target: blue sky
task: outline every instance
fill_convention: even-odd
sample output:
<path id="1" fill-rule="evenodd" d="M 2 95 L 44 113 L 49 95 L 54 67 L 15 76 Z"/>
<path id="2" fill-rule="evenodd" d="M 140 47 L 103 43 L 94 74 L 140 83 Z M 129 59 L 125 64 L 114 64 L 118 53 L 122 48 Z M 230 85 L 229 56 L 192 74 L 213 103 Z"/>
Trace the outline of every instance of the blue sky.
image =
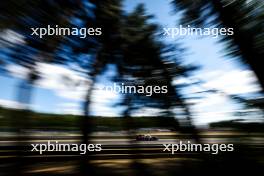
<path id="1" fill-rule="evenodd" d="M 211 88 L 215 88 L 230 94 L 238 93 L 243 94 L 252 93 L 258 91 L 259 87 L 254 83 L 256 80 L 252 72 L 238 62 L 238 59 L 227 57 L 224 51 L 224 44 L 219 43 L 219 38 L 205 37 L 191 37 L 187 36 L 184 38 L 176 38 L 175 40 L 180 40 L 183 46 L 188 49 L 183 62 L 190 63 L 201 66 L 201 69 L 194 74 L 192 79 L 200 79 L 206 82 L 203 86 Z M 57 113 L 64 113 L 81 114 L 81 103 L 85 94 L 85 89 L 86 83 L 78 88 L 71 88 L 67 85 L 62 85 L 59 76 L 52 75 L 66 75 L 77 81 L 87 81 L 75 72 L 66 69 L 59 66 L 52 66 L 41 64 L 41 70 L 43 71 L 45 79 L 39 81 L 33 92 L 32 109 L 42 112 Z M 231 102 L 227 97 L 216 95 L 203 94 L 204 99 L 195 102 L 196 104 L 192 109 L 195 115 L 195 120 L 197 124 L 204 124 L 212 121 L 225 120 L 235 118 L 231 112 L 238 110 L 240 107 Z M 155 16 L 154 21 L 160 24 L 164 27 L 176 27 L 178 24 L 179 15 L 174 14 L 172 7 L 168 1 L 160 0 L 125 0 L 124 7 L 127 11 L 131 11 L 139 3 L 145 3 L 147 11 Z M 12 65 L 9 69 L 11 70 L 13 77 L 9 76 L 0 76 L 1 91 L 0 92 L 0 105 L 5 106 L 17 106 L 15 101 L 16 99 L 15 94 L 16 90 L 24 71 L 20 68 Z M 118 101 L 118 95 L 109 93 L 97 91 L 94 96 L 95 101 L 92 105 L 92 113 L 96 115 L 114 116 L 120 109 L 112 109 L 111 104 Z M 200 86 L 187 89 L 184 93 L 189 94 L 203 90 Z M 99 86 L 105 84 L 107 80 L 101 78 L 98 84 Z M 147 112 L 156 112 L 152 110 L 144 109 L 143 114 Z M 186 82 L 191 81 L 184 78 L 178 82 Z M 164 38 L 168 42 L 175 42 L 172 39 Z"/>

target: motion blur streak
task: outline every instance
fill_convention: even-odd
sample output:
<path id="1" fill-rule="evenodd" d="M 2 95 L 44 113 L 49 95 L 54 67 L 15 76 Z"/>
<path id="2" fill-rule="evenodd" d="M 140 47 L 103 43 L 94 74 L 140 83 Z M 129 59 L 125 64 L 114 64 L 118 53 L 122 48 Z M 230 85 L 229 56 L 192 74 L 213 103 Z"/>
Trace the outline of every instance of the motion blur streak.
<path id="1" fill-rule="evenodd" d="M 162 176 L 183 175 L 262 175 L 264 163 L 264 127 L 263 115 L 264 102 L 263 93 L 264 87 L 263 61 L 264 41 L 264 2 L 260 0 L 179 0 L 166 1 L 162 0 L 149 1 L 145 0 L 100 0 L 9 0 L 0 2 L 0 80 L 1 84 L 0 101 L 0 175 L 84 175 Z M 199 28 L 232 29 L 232 35 L 204 36 L 185 36 L 163 37 L 164 29 L 175 28 L 179 25 Z M 74 144 L 78 145 L 101 144 L 102 151 L 89 151 L 82 155 L 77 151 L 46 151 L 41 156 L 36 148 L 33 152 L 31 147 L 48 142 L 69 145 Z M 206 151 L 174 151 L 174 154 L 163 152 L 165 144 L 176 144 L 180 142 L 214 146 L 232 144 L 232 151 L 221 151 L 214 155 Z M 100 35 L 83 35 L 80 31 L 72 35 L 37 35 L 37 29 L 44 29 L 48 26 L 56 26 L 69 29 L 100 29 Z M 131 94 L 105 90 L 100 88 L 123 84 L 154 88 L 150 97 L 148 92 L 135 91 Z M 162 93 L 162 87 L 167 89 Z"/>

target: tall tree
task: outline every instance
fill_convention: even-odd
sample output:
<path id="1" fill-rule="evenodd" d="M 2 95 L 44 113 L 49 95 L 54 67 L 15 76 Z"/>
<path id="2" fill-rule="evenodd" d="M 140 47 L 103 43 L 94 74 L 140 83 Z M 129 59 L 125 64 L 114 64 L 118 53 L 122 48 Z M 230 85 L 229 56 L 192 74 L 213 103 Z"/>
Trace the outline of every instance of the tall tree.
<path id="1" fill-rule="evenodd" d="M 183 65 L 180 60 L 183 58 L 183 50 L 180 46 L 172 46 L 161 41 L 158 32 L 160 27 L 156 24 L 150 22 L 153 16 L 148 14 L 143 4 L 139 4 L 131 13 L 125 15 L 122 31 L 122 62 L 117 63 L 118 73 L 116 81 L 123 83 L 128 86 L 143 86 L 144 88 L 157 86 L 162 87 L 166 87 L 166 93 L 156 93 L 151 89 L 151 96 L 149 96 L 149 92 L 130 94 L 124 94 L 121 105 L 125 107 L 122 115 L 125 119 L 127 129 L 131 132 L 134 125 L 133 116 L 135 111 L 151 108 L 157 109 L 159 112 L 154 115 L 157 116 L 171 119 L 172 128 L 176 130 L 181 130 L 178 125 L 177 121 L 178 115 L 175 111 L 180 108 L 184 113 L 184 117 L 186 117 L 189 124 L 190 133 L 194 135 L 195 139 L 199 140 L 192 121 L 189 107 L 180 91 L 180 87 L 173 84 L 174 80 L 182 76 L 188 76 L 188 74 L 196 69 L 196 67 Z M 136 155 L 134 159 L 136 165 L 135 169 L 139 169 L 144 175 L 147 175 L 147 170 L 138 163 Z M 136 146 L 136 144 L 132 142 L 131 146 Z"/>
<path id="2" fill-rule="evenodd" d="M 102 35 L 97 36 L 83 40 L 80 45 L 72 47 L 73 53 L 76 57 L 74 57 L 75 62 L 85 70 L 88 78 L 90 79 L 90 83 L 86 93 L 86 96 L 83 105 L 83 118 L 81 122 L 82 136 L 82 143 L 88 144 L 90 140 L 90 135 L 92 131 L 90 108 L 90 105 L 93 100 L 91 99 L 96 81 L 98 75 L 102 74 L 107 67 L 107 65 L 113 63 L 117 63 L 120 57 L 120 32 L 122 17 L 122 11 L 121 0 L 112 0 L 98 1 L 92 0 L 90 1 L 94 6 L 93 14 L 94 18 L 92 19 L 84 17 L 85 22 L 84 27 L 100 27 L 102 30 Z M 88 174 L 93 175 L 96 174 L 90 164 L 90 158 L 89 153 L 85 156 L 82 156 L 81 163 L 81 171 L 84 176 Z M 87 46 L 91 46 L 92 49 L 89 53 L 87 50 Z M 90 54 L 89 57 L 79 57 L 79 56 Z"/>
<path id="3" fill-rule="evenodd" d="M 38 63 L 54 63 L 65 64 L 73 60 L 60 56 L 69 52 L 70 48 L 72 48 L 78 38 L 61 36 L 45 36 L 41 38 L 31 35 L 32 31 L 31 28 L 39 28 L 43 27 L 46 28 L 50 24 L 53 28 L 56 24 L 60 27 L 67 27 L 69 28 L 78 26 L 77 21 L 84 16 L 88 16 L 91 11 L 89 1 L 83 0 L 74 1 L 70 0 L 46 1 L 47 0 L 17 1 L 12 0 L 8 1 L 0 1 L 0 18 L 1 22 L 0 27 L 0 31 L 11 31 L 17 35 L 13 36 L 14 40 L 0 41 L 7 43 L 6 47 L 1 49 L 1 54 L 5 57 L 1 58 L 2 67 L 8 64 L 16 64 L 28 69 L 29 73 L 19 86 L 17 91 L 18 95 L 17 101 L 26 104 L 30 104 L 32 93 L 32 87 L 37 79 L 41 76 L 38 72 Z M 29 117 L 28 111 L 25 112 L 18 115 L 14 113 L 14 123 L 17 128 L 17 141 L 20 141 L 19 137 L 23 128 L 30 128 Z M 23 155 L 23 150 L 18 151 L 18 156 L 15 169 L 10 169 L 10 175 L 22 175 L 22 169 L 25 163 L 21 156 Z M 15 42 L 19 39 L 24 41 L 22 42 Z M 89 51 L 88 45 L 85 50 Z M 16 37 L 21 37 L 17 39 Z"/>
<path id="4" fill-rule="evenodd" d="M 183 49 L 179 46 L 175 47 L 164 43 L 158 39 L 158 32 L 159 26 L 149 22 L 153 16 L 148 15 L 145 10 L 143 5 L 141 4 L 130 14 L 126 18 L 124 27 L 122 31 L 124 43 L 122 46 L 123 56 L 123 60 L 122 65 L 118 65 L 118 70 L 121 75 L 120 77 L 123 82 L 126 79 L 130 80 L 138 85 L 143 85 L 144 87 L 151 86 L 166 86 L 168 91 L 163 94 L 152 94 L 152 96 L 148 97 L 146 95 L 138 94 L 134 97 L 135 101 L 135 106 L 138 107 L 137 103 L 142 103 L 145 107 L 160 108 L 163 112 L 159 115 L 170 116 L 174 116 L 173 110 L 177 107 L 186 107 L 187 105 L 184 100 L 183 96 L 180 92 L 180 88 L 173 84 L 174 80 L 181 76 L 186 76 L 197 67 L 192 66 L 186 66 L 181 64 L 181 61 L 183 53 Z"/>
<path id="5" fill-rule="evenodd" d="M 234 30 L 234 35 L 225 36 L 223 41 L 226 43 L 226 48 L 227 54 L 237 57 L 238 55 L 244 62 L 244 63 L 248 64 L 255 73 L 257 77 L 262 88 L 262 93 L 264 89 L 264 76 L 262 66 L 263 52 L 264 44 L 263 46 L 264 40 L 263 14 L 264 9 L 263 2 L 260 0 L 249 1 L 245 0 L 198 0 L 194 1 L 190 0 L 174 0 L 173 3 L 175 7 L 183 12 L 182 19 L 183 23 L 192 25 L 200 27 L 208 27 L 208 25 L 215 25 L 220 27 L 233 28 Z"/>

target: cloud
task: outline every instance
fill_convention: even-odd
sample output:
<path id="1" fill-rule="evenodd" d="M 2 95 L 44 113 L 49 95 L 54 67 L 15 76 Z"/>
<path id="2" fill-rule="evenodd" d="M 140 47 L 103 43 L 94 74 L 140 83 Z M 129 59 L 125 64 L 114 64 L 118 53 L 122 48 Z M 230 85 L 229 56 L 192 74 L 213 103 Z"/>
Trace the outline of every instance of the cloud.
<path id="1" fill-rule="evenodd" d="M 55 109 L 56 113 L 73 114 L 78 115 L 82 114 L 82 106 L 81 102 L 85 100 L 85 96 L 90 84 L 90 80 L 86 77 L 77 72 L 59 65 L 53 65 L 39 62 L 38 67 L 41 77 L 36 83 L 36 86 L 41 88 L 53 90 L 56 95 L 69 100 L 71 102 L 60 103 Z M 256 92 L 260 90 L 253 72 L 249 70 L 233 70 L 229 72 L 221 70 L 215 70 L 213 71 L 193 76 L 191 79 L 187 78 L 182 78 L 174 81 L 174 84 L 187 84 L 195 82 L 198 80 L 202 80 L 205 82 L 200 85 L 193 85 L 188 88 L 190 93 L 199 92 L 208 89 L 215 89 L 220 90 L 229 94 L 240 94 Z M 233 114 L 237 107 L 231 102 L 229 98 L 218 94 L 203 94 L 203 99 L 192 99 L 187 101 L 196 104 L 191 108 L 195 116 L 195 123 L 199 124 L 222 120 L 235 118 Z M 107 83 L 102 81 L 95 84 L 95 85 L 91 99 L 92 101 L 90 106 L 92 115 L 105 116 L 118 116 L 122 108 L 120 107 L 113 107 L 113 105 L 120 100 L 120 95 L 118 93 L 105 90 L 101 88 Z M 10 65 L 6 68 L 16 77 L 25 78 L 28 73 L 28 70 L 22 67 L 15 65 Z M 160 111 L 159 109 L 149 108 L 142 108 L 133 113 L 137 116 L 156 116 Z M 11 102 L 0 103 L 14 107 L 21 107 L 18 103 Z"/>
<path id="2" fill-rule="evenodd" d="M 207 112 L 201 113 L 197 115 L 195 115 L 194 122 L 197 125 L 203 125 L 208 124 L 214 122 L 229 120 L 234 119 L 235 117 L 231 115 L 232 114 L 228 111 L 222 111 L 218 112 Z"/>
<path id="3" fill-rule="evenodd" d="M 186 77 L 178 77 L 178 78 L 173 80 L 172 84 L 175 85 L 177 85 L 190 84 L 194 82 L 190 79 Z"/>
<path id="4" fill-rule="evenodd" d="M 88 89 L 90 85 L 90 80 L 86 77 L 77 72 L 64 67 L 59 65 L 54 65 L 43 63 L 37 63 L 38 72 L 42 76 L 36 81 L 35 86 L 40 88 L 47 89 L 54 91 L 57 96 L 62 97 L 69 100 L 75 102 L 68 103 L 64 103 L 60 104 L 55 108 L 56 113 L 73 114 L 78 115 L 82 114 L 81 102 L 85 101 L 85 97 Z M 118 114 L 113 108 L 112 106 L 118 99 L 119 95 L 115 92 L 104 90 L 101 88 L 105 85 L 99 82 L 94 85 L 93 93 L 91 97 L 92 101 L 90 106 L 92 111 L 92 114 L 96 115 L 109 116 L 114 116 Z M 24 79 L 26 78 L 29 71 L 25 68 L 18 65 L 8 65 L 7 69 L 13 76 Z"/>
<path id="5" fill-rule="evenodd" d="M 24 36 L 12 30 L 8 29 L 1 31 L 0 33 L 0 48 L 6 47 L 10 47 L 16 45 L 20 45 L 25 43 Z"/>
<path id="6" fill-rule="evenodd" d="M 113 107 L 113 105 L 118 99 L 119 95 L 114 92 L 102 90 L 98 88 L 102 86 L 103 85 L 97 84 L 96 83 L 91 99 L 92 101 L 90 105 L 90 110 L 91 115 L 102 116 L 107 116 L 111 117 L 119 115 L 118 110 L 120 109 Z M 58 113 L 69 114 L 78 115 L 82 115 L 83 113 L 83 104 L 80 102 L 66 102 L 68 103 L 63 103 L 59 104 L 56 110 Z"/>
<path id="7" fill-rule="evenodd" d="M 229 104 L 230 103 L 230 99 L 227 97 L 222 95 L 216 94 L 206 94 L 208 95 L 204 95 L 202 99 L 196 99 L 196 106 L 199 111 L 206 109 L 210 110 L 210 109 L 214 108 L 215 109 L 214 107 L 217 107 L 220 108 L 225 106 L 218 106 L 221 105 Z"/>
<path id="8" fill-rule="evenodd" d="M 6 65 L 6 69 L 12 76 L 23 79 L 27 79 L 26 78 L 29 73 L 29 70 L 26 68 L 18 65 L 12 64 L 8 64 L 10 65 Z"/>
<path id="9" fill-rule="evenodd" d="M 75 100 L 84 100 L 85 95 L 89 87 L 90 81 L 89 79 L 81 75 L 77 72 L 58 65 L 54 65 L 42 63 L 41 63 L 39 64 L 38 65 L 38 70 L 41 76 L 41 77 L 38 81 L 37 79 L 36 85 L 42 88 L 54 90 L 57 95 L 64 98 Z"/>
<path id="10" fill-rule="evenodd" d="M 236 69 L 238 70 L 233 70 L 228 72 L 224 70 L 216 70 L 208 72 L 204 72 L 191 77 L 181 77 L 174 80 L 173 79 L 173 84 L 175 85 L 188 84 L 193 84 L 193 86 L 191 86 L 191 90 L 189 90 L 189 93 L 201 92 L 202 91 L 214 89 L 219 90 L 228 94 L 237 94 L 256 93 L 261 91 L 261 89 L 259 85 L 255 75 L 253 71 L 247 70 L 240 70 Z M 200 84 L 196 84 L 194 83 L 199 83 L 200 81 Z"/>
<path id="11" fill-rule="evenodd" d="M 156 116 L 161 113 L 162 109 L 155 108 L 143 107 L 133 112 L 133 115 L 136 116 L 140 117 L 143 116 Z"/>
<path id="12" fill-rule="evenodd" d="M 113 107 L 114 104 L 119 100 L 120 96 L 119 94 L 113 91 L 107 90 L 102 89 L 104 85 L 100 83 L 96 84 L 95 83 L 95 88 L 93 92 L 93 94 L 91 98 L 93 100 L 91 103 L 90 107 L 93 115 L 106 116 L 117 116 L 119 115 L 120 107 Z"/>
<path id="13" fill-rule="evenodd" d="M 249 70 L 235 70 L 228 72 L 220 71 L 209 73 L 207 74 L 209 79 L 203 86 L 210 88 L 217 89 L 229 94 L 241 94 L 259 92 L 261 89 L 259 85 L 257 84 L 257 80 L 253 72 Z"/>
<path id="14" fill-rule="evenodd" d="M 37 65 L 37 69 L 41 77 L 35 82 L 35 86 L 39 87 L 40 88 L 53 90 L 58 96 L 68 99 L 75 100 L 84 100 L 85 95 L 88 88 L 89 88 L 90 80 L 76 71 L 74 71 L 59 65 L 55 65 L 43 63 L 38 63 Z M 29 74 L 29 70 L 27 68 L 17 65 L 11 64 L 6 66 L 6 70 L 8 70 L 11 75 L 18 78 L 26 79 L 28 74 Z"/>
<path id="15" fill-rule="evenodd" d="M 10 100 L 0 99 L 0 106 L 4 107 L 4 108 L 19 109 L 26 109 L 28 106 L 24 104 L 14 101 Z"/>
<path id="16" fill-rule="evenodd" d="M 229 120 L 237 118 L 233 113 L 242 108 L 240 105 L 232 101 L 228 95 L 235 94 L 246 94 L 259 92 L 261 89 L 253 72 L 249 70 L 241 70 L 237 69 L 229 72 L 222 70 L 216 70 L 198 75 L 194 76 L 191 80 L 186 80 L 180 81 L 187 83 L 193 80 L 201 80 L 204 82 L 199 85 L 194 85 L 190 86 L 189 90 L 184 92 L 190 95 L 194 95 L 192 93 L 202 92 L 206 90 L 214 89 L 219 90 L 226 93 L 226 96 L 222 94 L 214 93 L 201 93 L 198 95 L 202 98 L 198 99 L 191 99 L 187 100 L 189 104 L 194 104 L 192 107 L 192 112 L 195 118 L 194 119 L 196 124 L 204 124 L 217 121 L 225 120 Z"/>
<path id="17" fill-rule="evenodd" d="M 221 120 L 225 120 L 235 118 L 233 114 L 237 109 L 239 105 L 234 104 L 228 97 L 222 95 L 216 94 L 207 94 L 201 99 L 196 100 L 196 103 L 192 106 L 191 110 L 195 117 L 195 123 L 198 124 L 203 124 Z"/>
<path id="18" fill-rule="evenodd" d="M 77 102 L 72 103 L 66 102 L 68 103 L 62 103 L 57 105 L 56 112 L 60 114 L 65 114 L 78 115 L 82 115 L 82 110 L 80 106 L 81 106 L 81 104 Z"/>

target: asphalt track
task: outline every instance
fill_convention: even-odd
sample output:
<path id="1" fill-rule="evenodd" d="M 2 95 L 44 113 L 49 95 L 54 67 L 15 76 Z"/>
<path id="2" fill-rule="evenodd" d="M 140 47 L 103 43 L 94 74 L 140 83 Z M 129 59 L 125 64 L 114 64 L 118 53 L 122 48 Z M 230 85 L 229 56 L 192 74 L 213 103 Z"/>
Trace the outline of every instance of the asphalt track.
<path id="1" fill-rule="evenodd" d="M 94 159 L 106 160 L 109 159 L 128 159 L 137 157 L 142 158 L 162 158 L 185 157 L 194 157 L 199 154 L 196 152 L 187 153 L 189 152 L 177 152 L 173 155 L 168 152 L 163 152 L 164 148 L 163 144 L 173 144 L 177 143 L 181 140 L 187 142 L 185 141 L 190 141 L 194 144 L 196 142 L 190 139 L 192 138 L 167 135 L 160 136 L 158 141 L 137 141 L 130 137 L 130 139 L 126 136 L 118 135 L 120 136 L 96 136 L 92 137 L 89 143 L 102 145 L 102 151 L 98 152 L 87 152 L 86 156 L 93 160 Z M 81 144 L 81 136 L 75 135 L 41 135 L 28 137 L 26 136 L 18 138 L 14 135 L 15 136 L 9 136 L 8 135 L 0 137 L 0 163 L 15 159 L 17 155 L 24 156 L 22 157 L 28 159 L 34 158 L 34 160 L 50 160 L 54 161 L 59 160 L 73 160 L 78 159 L 83 156 L 79 152 L 63 151 L 46 151 L 41 155 L 37 152 L 31 152 L 32 148 L 31 144 L 45 144 L 49 141 L 54 144 L 57 140 L 59 144 Z M 238 137 L 237 135 L 204 135 L 202 139 L 204 143 L 222 143 L 226 142 Z M 255 136 L 259 139 L 255 141 L 263 141 L 263 135 L 260 136 Z M 239 136 L 244 138 L 248 137 L 240 134 Z"/>

